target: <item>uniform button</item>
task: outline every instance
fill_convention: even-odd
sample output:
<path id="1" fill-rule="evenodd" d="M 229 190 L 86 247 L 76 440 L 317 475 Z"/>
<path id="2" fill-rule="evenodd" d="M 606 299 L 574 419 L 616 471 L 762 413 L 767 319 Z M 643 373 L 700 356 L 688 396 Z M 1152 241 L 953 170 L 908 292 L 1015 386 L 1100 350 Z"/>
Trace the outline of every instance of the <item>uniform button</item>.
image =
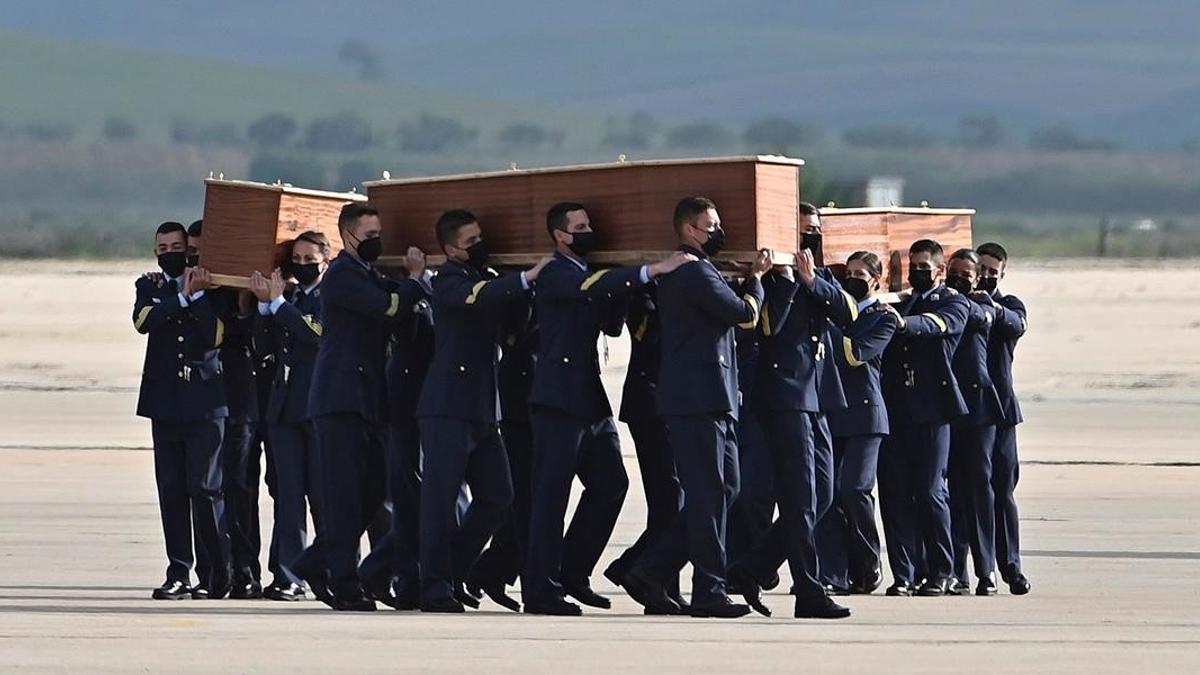
<path id="1" fill-rule="evenodd" d="M 869 404 L 870 403 L 869 399 L 864 399 L 863 403 L 865 404 Z"/>
<path id="2" fill-rule="evenodd" d="M 777 363 L 773 363 L 773 368 L 777 369 L 779 368 L 779 364 Z"/>
<path id="3" fill-rule="evenodd" d="M 909 351 L 909 347 L 908 346 L 904 346 L 902 350 L 906 352 Z"/>
<path id="4" fill-rule="evenodd" d="M 289 348 L 285 347 L 282 350 L 285 354 L 289 352 Z"/>
<path id="5" fill-rule="evenodd" d="M 818 336 L 814 335 L 812 336 L 811 337 L 811 341 L 814 342 L 818 342 L 819 340 Z"/>
<path id="6" fill-rule="evenodd" d="M 724 362 L 725 364 L 725 359 L 723 355 L 720 355 L 719 358 L 719 362 L 723 364 Z"/>
<path id="7" fill-rule="evenodd" d="M 466 369 L 464 365 L 460 365 L 459 368 L 460 372 L 465 372 Z"/>
<path id="8" fill-rule="evenodd" d="M 974 384 L 971 386 L 975 389 L 978 389 L 979 387 L 978 383 Z"/>
<path id="9" fill-rule="evenodd" d="M 903 368 L 908 369 L 910 368 L 910 365 L 908 363 L 904 363 L 903 366 Z"/>
<path id="10" fill-rule="evenodd" d="M 363 367 L 361 365 L 357 367 L 357 371 L 360 373 L 363 373 L 364 371 Z"/>
<path id="11" fill-rule="evenodd" d="M 520 374 L 522 376 L 527 376 L 527 371 L 521 371 Z"/>
<path id="12" fill-rule="evenodd" d="M 633 284 L 629 281 L 626 281 L 625 284 L 627 287 L 631 287 L 632 285 Z"/>
<path id="13" fill-rule="evenodd" d="M 569 357 L 563 357 L 563 362 L 565 363 L 569 363 Z"/>
<path id="14" fill-rule="evenodd" d="M 177 355 L 179 359 L 183 359 L 184 358 L 184 354 L 182 353 L 178 353 L 178 355 Z"/>
<path id="15" fill-rule="evenodd" d="M 181 342 L 180 343 L 184 342 L 184 337 L 181 335 L 177 337 L 177 342 Z"/>
<path id="16" fill-rule="evenodd" d="M 183 371 L 179 371 L 178 374 L 178 378 L 181 379 L 185 376 L 184 375 Z"/>
<path id="17" fill-rule="evenodd" d="M 942 385 L 945 386 L 947 386 L 948 382 L 946 381 L 942 381 Z"/>
<path id="18" fill-rule="evenodd" d="M 403 371 L 404 374 L 408 374 L 410 373 L 410 369 L 408 368 L 404 368 Z"/>

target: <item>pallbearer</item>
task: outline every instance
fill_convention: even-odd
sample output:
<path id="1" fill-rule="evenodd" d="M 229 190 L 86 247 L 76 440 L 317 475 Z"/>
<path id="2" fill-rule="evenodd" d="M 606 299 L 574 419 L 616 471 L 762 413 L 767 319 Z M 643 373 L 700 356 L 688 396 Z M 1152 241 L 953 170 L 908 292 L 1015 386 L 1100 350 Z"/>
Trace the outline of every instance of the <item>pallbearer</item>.
<path id="1" fill-rule="evenodd" d="M 228 411 L 218 352 L 224 338 L 224 324 L 217 316 L 206 293 L 212 287 L 210 274 L 201 267 L 187 267 L 187 232 L 181 223 L 167 222 L 158 227 L 155 237 L 155 251 L 162 274 L 146 275 L 136 281 L 133 320 L 136 331 L 149 335 L 136 414 L 151 419 L 156 481 L 168 560 L 165 583 L 153 592 L 154 599 L 181 599 L 189 597 L 221 597 L 229 591 L 228 542 L 223 526 L 220 451 Z M 205 583 L 193 590 L 189 576 L 193 562 L 192 515 L 194 510 L 196 545 L 209 551 L 207 570 L 196 570 Z"/>

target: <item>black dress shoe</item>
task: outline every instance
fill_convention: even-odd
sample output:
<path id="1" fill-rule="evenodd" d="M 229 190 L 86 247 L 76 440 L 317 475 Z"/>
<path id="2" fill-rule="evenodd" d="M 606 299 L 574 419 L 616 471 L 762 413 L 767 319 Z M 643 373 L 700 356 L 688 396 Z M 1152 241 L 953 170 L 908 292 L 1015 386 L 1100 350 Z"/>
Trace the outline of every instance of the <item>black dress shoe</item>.
<path id="1" fill-rule="evenodd" d="M 565 594 L 573 598 L 583 605 L 601 609 L 611 609 L 611 600 L 594 592 L 586 582 L 582 584 L 563 584 L 563 590 Z"/>
<path id="2" fill-rule="evenodd" d="M 231 577 L 227 574 L 222 575 L 214 575 L 208 584 L 205 585 L 210 599 L 223 599 L 230 593 L 231 587 Z"/>
<path id="3" fill-rule="evenodd" d="M 466 591 L 462 584 L 457 584 L 453 592 L 453 598 L 466 607 L 477 609 L 480 607 L 480 600 Z"/>
<path id="4" fill-rule="evenodd" d="M 182 600 L 190 597 L 192 590 L 186 583 L 176 580 L 168 580 L 161 586 L 153 590 L 152 594 L 152 598 L 156 600 Z"/>
<path id="5" fill-rule="evenodd" d="M 992 596 L 997 594 L 997 586 L 995 580 L 990 576 L 980 578 L 975 590 L 975 595 L 980 596 Z"/>
<path id="6" fill-rule="evenodd" d="M 503 582 L 489 581 L 474 579 L 468 581 L 465 586 L 467 592 L 477 599 L 485 595 L 495 603 L 513 612 L 521 612 L 521 604 L 506 593 L 506 586 Z"/>
<path id="7" fill-rule="evenodd" d="M 897 597 L 909 597 L 915 594 L 915 589 L 913 585 L 902 581 L 898 581 L 886 589 L 885 594 L 886 596 Z"/>
<path id="8" fill-rule="evenodd" d="M 780 577 L 777 571 L 773 571 L 764 576 L 760 576 L 758 580 L 758 584 L 763 590 L 768 591 L 774 590 L 780 583 Z"/>
<path id="9" fill-rule="evenodd" d="M 263 597 L 263 590 L 258 580 L 247 578 L 235 580 L 231 586 L 228 594 L 230 599 L 258 599 Z"/>
<path id="10" fill-rule="evenodd" d="M 815 598 L 805 598 L 797 597 L 794 612 L 794 618 L 838 619 L 848 617 L 852 614 L 849 608 L 839 605 L 829 597 L 823 595 Z"/>
<path id="11" fill-rule="evenodd" d="M 665 587 L 645 574 L 641 569 L 636 567 L 625 574 L 625 588 L 633 599 L 646 608 L 647 614 L 662 615 L 676 615 L 682 612 L 679 605 L 669 598 Z"/>
<path id="12" fill-rule="evenodd" d="M 928 580 L 917 590 L 916 595 L 922 597 L 938 597 L 950 594 L 952 586 L 952 580 L 947 578 L 938 580 L 932 579 Z"/>
<path id="13" fill-rule="evenodd" d="M 302 586 L 288 582 L 284 583 L 276 582 L 264 589 L 263 593 L 263 597 L 270 600 L 281 601 L 300 601 L 305 599 L 305 593 Z"/>
<path id="14" fill-rule="evenodd" d="M 833 584 L 826 584 L 825 587 L 826 595 L 831 596 L 848 596 L 852 593 L 849 588 L 844 588 L 832 585 Z"/>
<path id="15" fill-rule="evenodd" d="M 763 616 L 770 617 L 773 612 L 762 602 L 761 591 L 758 581 L 754 579 L 744 567 L 736 565 L 730 568 L 727 575 L 729 580 L 728 587 L 732 589 L 737 589 L 736 593 L 743 597 L 749 607 Z"/>
<path id="16" fill-rule="evenodd" d="M 716 600 L 703 604 L 693 603 L 690 608 L 689 615 L 698 618 L 742 618 L 751 612 L 751 608 L 747 605 L 734 603 L 725 595 Z"/>
<path id="17" fill-rule="evenodd" d="M 619 568 L 615 561 L 604 570 L 603 575 L 615 585 L 619 587 L 624 587 L 625 583 L 624 580 L 627 573 L 627 570 Z"/>
<path id="18" fill-rule="evenodd" d="M 1012 574 L 1008 583 L 1010 591 L 1013 595 L 1023 595 L 1028 594 L 1031 590 L 1031 582 L 1020 572 L 1016 572 Z"/>
<path id="19" fill-rule="evenodd" d="M 682 614 L 687 614 L 690 610 L 690 603 L 683 599 L 680 591 L 676 588 L 667 588 L 667 595 L 680 609 Z"/>
<path id="20" fill-rule="evenodd" d="M 211 598 L 209 590 L 202 586 L 196 586 L 191 589 L 191 598 L 194 600 L 208 600 Z"/>
<path id="21" fill-rule="evenodd" d="M 354 611 L 358 612 L 371 611 L 376 611 L 377 607 L 375 601 L 367 597 L 361 585 L 357 582 L 341 582 L 331 589 L 333 596 L 333 609 L 340 611 Z"/>
<path id="22" fill-rule="evenodd" d="M 962 579 L 955 579 L 946 591 L 946 595 L 959 596 L 969 595 L 971 590 L 969 582 Z"/>
<path id="23" fill-rule="evenodd" d="M 559 616 L 579 616 L 583 613 L 579 606 L 558 597 L 551 597 L 542 599 L 527 599 L 523 608 L 524 613 L 531 614 Z"/>
<path id="24" fill-rule="evenodd" d="M 426 613 L 464 613 L 465 609 L 462 603 L 452 597 L 445 597 L 431 600 L 422 600 L 420 607 L 420 611 Z"/>
<path id="25" fill-rule="evenodd" d="M 397 594 L 390 579 L 373 579 L 363 584 L 364 595 L 368 599 L 379 602 L 398 611 L 408 611 L 416 609 L 419 604 L 419 595 L 408 593 L 401 595 Z"/>
<path id="26" fill-rule="evenodd" d="M 855 581 L 851 583 L 850 590 L 851 594 L 871 594 L 882 585 L 884 579 L 882 569 L 877 566 L 866 581 Z"/>

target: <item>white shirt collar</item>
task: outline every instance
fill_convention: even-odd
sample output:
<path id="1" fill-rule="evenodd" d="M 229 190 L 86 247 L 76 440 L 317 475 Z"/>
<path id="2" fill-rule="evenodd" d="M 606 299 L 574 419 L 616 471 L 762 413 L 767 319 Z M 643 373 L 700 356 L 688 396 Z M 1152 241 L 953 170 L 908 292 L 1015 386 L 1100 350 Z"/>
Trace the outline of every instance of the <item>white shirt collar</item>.
<path id="1" fill-rule="evenodd" d="M 587 263 L 573 256 L 559 252 L 559 255 L 564 258 L 573 263 L 582 270 L 586 272 L 588 268 Z"/>

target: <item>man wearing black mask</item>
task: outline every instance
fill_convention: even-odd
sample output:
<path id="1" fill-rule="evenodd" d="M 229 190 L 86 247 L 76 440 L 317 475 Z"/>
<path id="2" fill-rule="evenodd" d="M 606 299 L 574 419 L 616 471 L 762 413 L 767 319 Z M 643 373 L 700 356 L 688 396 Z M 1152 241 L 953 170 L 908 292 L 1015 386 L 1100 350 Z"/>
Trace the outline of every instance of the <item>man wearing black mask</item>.
<path id="1" fill-rule="evenodd" d="M 497 339 L 508 304 L 527 301 L 526 293 L 550 259 L 546 258 L 524 273 L 497 278 L 486 266 L 488 255 L 482 229 L 472 213 L 461 210 L 444 212 L 434 228 L 447 260 L 434 278 L 432 304 L 436 324 L 434 356 L 425 379 L 417 412 L 424 457 L 420 509 L 420 609 L 427 612 L 460 613 L 471 599 L 461 585 L 488 540 L 503 521 L 514 496 L 510 470 L 498 424 Z M 460 526 L 455 512 L 462 482 L 468 483 L 473 498 Z"/>
<path id="2" fill-rule="evenodd" d="M 224 338 L 224 324 L 214 311 L 206 292 L 212 287 L 210 274 L 202 267 L 187 267 L 187 232 L 179 222 L 165 222 L 158 227 L 155 238 L 155 250 L 162 273 L 146 275 L 137 280 L 133 322 L 138 333 L 149 335 L 136 414 L 151 419 L 156 483 L 169 564 L 164 584 L 152 592 L 155 599 L 222 596 L 229 590 L 229 549 L 224 527 L 220 450 L 228 411 L 218 352 Z M 196 571 L 206 583 L 205 594 L 198 597 L 190 586 L 190 572 L 193 562 L 193 512 L 197 547 L 208 551 L 208 569 Z"/>
<path id="3" fill-rule="evenodd" d="M 293 565 L 293 573 L 306 580 L 319 598 L 337 610 L 374 611 L 376 603 L 366 597 L 357 569 L 361 535 L 386 499 L 386 474 L 383 438 L 386 428 L 384 365 L 389 330 L 426 296 L 422 286 L 413 279 L 390 283 L 372 265 L 382 252 L 381 225 L 377 210 L 361 202 L 344 205 L 337 224 L 345 247 L 329 267 L 322 282 L 321 326 L 322 330 L 310 388 L 308 414 L 315 420 L 325 501 L 324 526 L 317 539 Z M 405 263 L 416 277 L 424 271 L 424 255 L 419 249 L 409 248 Z M 327 577 L 332 583 L 326 590 Z"/>
<path id="4" fill-rule="evenodd" d="M 580 615 L 580 608 L 564 599 L 564 593 L 591 607 L 609 609 L 611 602 L 591 589 L 589 578 L 608 541 L 624 500 L 628 483 L 620 452 L 618 434 L 601 380 L 597 341 L 601 331 L 614 337 L 620 335 L 626 295 L 696 257 L 680 252 L 652 265 L 591 271 L 584 257 L 595 248 L 595 235 L 587 212 L 581 204 L 566 202 L 553 205 L 547 215 L 547 230 L 555 245 L 555 254 L 539 275 L 535 297 L 539 328 L 539 351 L 530 398 L 534 437 L 532 499 L 528 556 L 522 583 L 526 613 Z M 564 539 L 563 522 L 573 481 L 577 474 L 585 488 Z"/>
<path id="5" fill-rule="evenodd" d="M 1019 475 L 1016 428 L 1023 420 L 1014 387 L 1012 368 L 1014 351 L 1018 340 L 1025 334 L 1027 326 L 1027 311 L 1023 302 L 1015 295 L 1003 293 L 997 285 L 1006 277 L 1008 254 L 1002 245 L 990 242 L 977 247 L 982 269 L 979 287 L 985 294 L 996 314 L 988 345 L 988 369 L 1001 401 L 1002 418 L 997 426 L 991 461 L 995 504 L 996 552 L 1000 575 L 1014 595 L 1025 595 L 1031 590 L 1031 584 L 1021 570 L 1018 511 L 1014 493 Z"/>
<path id="6" fill-rule="evenodd" d="M 952 551 L 946 474 L 949 460 L 950 422 L 968 411 L 950 366 L 969 314 L 969 299 L 941 283 L 947 269 L 942 248 L 935 240 L 918 240 L 909 247 L 909 281 L 913 290 L 893 315 L 898 332 L 885 352 L 882 380 L 891 433 L 880 453 L 879 487 L 881 511 L 894 582 L 886 594 L 937 596 L 946 594 L 952 583 Z M 917 570 L 926 570 L 925 583 L 918 588 Z"/>

